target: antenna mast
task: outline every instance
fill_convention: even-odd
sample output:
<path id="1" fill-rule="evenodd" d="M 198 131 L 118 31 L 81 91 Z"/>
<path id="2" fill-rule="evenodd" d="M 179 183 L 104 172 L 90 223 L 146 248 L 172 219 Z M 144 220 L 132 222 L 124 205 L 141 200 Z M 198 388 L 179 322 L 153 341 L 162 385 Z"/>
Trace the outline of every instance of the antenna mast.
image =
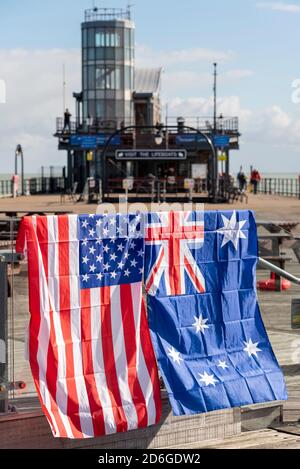
<path id="1" fill-rule="evenodd" d="M 63 67 L 63 112 L 65 112 L 66 108 L 66 67 L 64 62 Z"/>
<path id="2" fill-rule="evenodd" d="M 214 84 L 213 88 L 214 98 L 214 133 L 216 133 L 217 129 L 217 63 L 214 63 Z"/>

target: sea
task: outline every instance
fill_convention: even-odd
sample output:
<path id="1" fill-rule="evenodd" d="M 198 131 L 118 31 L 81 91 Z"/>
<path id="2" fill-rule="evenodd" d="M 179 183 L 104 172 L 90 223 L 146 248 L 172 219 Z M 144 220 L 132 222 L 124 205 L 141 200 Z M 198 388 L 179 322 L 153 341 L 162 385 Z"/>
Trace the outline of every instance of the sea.
<path id="1" fill-rule="evenodd" d="M 296 178 L 297 180 L 300 174 L 300 170 L 299 173 L 293 172 L 282 172 L 278 173 L 260 172 L 261 176 L 264 178 L 278 178 L 293 179 Z M 12 174 L 0 174 L 0 181 L 3 180 L 11 180 Z M 33 174 L 25 174 L 25 179 L 41 177 L 41 174 L 37 174 L 31 173 Z M 237 173 L 232 174 L 236 177 Z"/>

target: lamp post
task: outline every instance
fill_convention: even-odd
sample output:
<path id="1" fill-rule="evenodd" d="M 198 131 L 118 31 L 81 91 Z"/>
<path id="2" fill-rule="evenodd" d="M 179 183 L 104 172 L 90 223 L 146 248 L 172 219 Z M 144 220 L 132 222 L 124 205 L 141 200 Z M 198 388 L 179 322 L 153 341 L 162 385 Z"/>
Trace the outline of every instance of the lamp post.
<path id="1" fill-rule="evenodd" d="M 186 126 L 184 122 L 180 122 L 180 129 L 182 134 L 186 130 L 193 132 L 198 136 L 203 137 L 209 145 L 211 152 L 211 181 L 210 194 L 213 201 L 216 201 L 217 196 L 218 184 L 218 159 L 216 150 L 213 141 L 209 136 L 194 127 Z M 179 129 L 175 126 L 161 126 L 139 126 L 130 126 L 119 129 L 114 132 L 107 140 L 103 148 L 101 155 L 101 160 L 102 172 L 101 176 L 102 182 L 103 194 L 107 193 L 106 192 L 106 177 L 105 170 L 106 154 L 109 147 L 111 143 L 115 138 L 117 136 L 127 131 L 140 130 L 154 130 L 161 132 L 165 129 L 167 133 L 169 129 Z M 161 134 L 157 133 L 155 139 L 157 144 L 161 144 Z"/>
<path id="2" fill-rule="evenodd" d="M 24 158 L 22 146 L 19 143 L 16 148 L 15 155 L 15 175 L 18 175 L 18 158 L 21 158 L 21 175 L 22 191 L 22 195 L 26 194 L 25 193 L 24 180 Z"/>

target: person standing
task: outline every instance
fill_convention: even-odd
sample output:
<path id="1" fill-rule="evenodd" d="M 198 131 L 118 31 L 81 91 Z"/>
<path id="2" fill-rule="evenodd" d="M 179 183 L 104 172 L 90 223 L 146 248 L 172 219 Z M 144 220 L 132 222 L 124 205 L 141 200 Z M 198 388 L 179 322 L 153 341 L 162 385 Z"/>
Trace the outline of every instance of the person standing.
<path id="1" fill-rule="evenodd" d="M 72 116 L 68 108 L 67 108 L 64 114 L 64 125 L 63 132 L 66 132 L 67 127 L 70 133 L 71 130 L 71 116 Z"/>
<path id="2" fill-rule="evenodd" d="M 240 170 L 237 176 L 238 181 L 239 185 L 239 189 L 241 193 L 242 192 L 246 189 L 247 182 L 247 179 L 243 171 L 243 167 L 241 165 Z"/>
<path id="3" fill-rule="evenodd" d="M 253 192 L 255 196 L 257 194 L 258 186 L 261 180 L 261 176 L 258 170 L 254 169 L 253 170 L 251 174 L 251 183 L 253 186 Z"/>

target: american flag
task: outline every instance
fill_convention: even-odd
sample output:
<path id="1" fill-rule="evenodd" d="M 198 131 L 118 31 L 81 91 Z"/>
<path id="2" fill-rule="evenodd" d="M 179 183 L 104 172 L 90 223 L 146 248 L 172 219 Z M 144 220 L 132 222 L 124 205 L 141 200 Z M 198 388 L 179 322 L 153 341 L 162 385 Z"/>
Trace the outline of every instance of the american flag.
<path id="1" fill-rule="evenodd" d="M 69 438 L 88 438 L 150 426 L 158 422 L 161 415 L 161 405 L 158 372 L 149 332 L 142 292 L 144 257 L 143 221 L 141 215 L 84 216 L 66 215 L 65 216 L 27 217 L 22 221 L 17 244 L 18 252 L 27 251 L 29 274 L 29 294 L 31 319 L 29 331 L 29 354 L 32 373 L 42 406 L 55 436 Z"/>

